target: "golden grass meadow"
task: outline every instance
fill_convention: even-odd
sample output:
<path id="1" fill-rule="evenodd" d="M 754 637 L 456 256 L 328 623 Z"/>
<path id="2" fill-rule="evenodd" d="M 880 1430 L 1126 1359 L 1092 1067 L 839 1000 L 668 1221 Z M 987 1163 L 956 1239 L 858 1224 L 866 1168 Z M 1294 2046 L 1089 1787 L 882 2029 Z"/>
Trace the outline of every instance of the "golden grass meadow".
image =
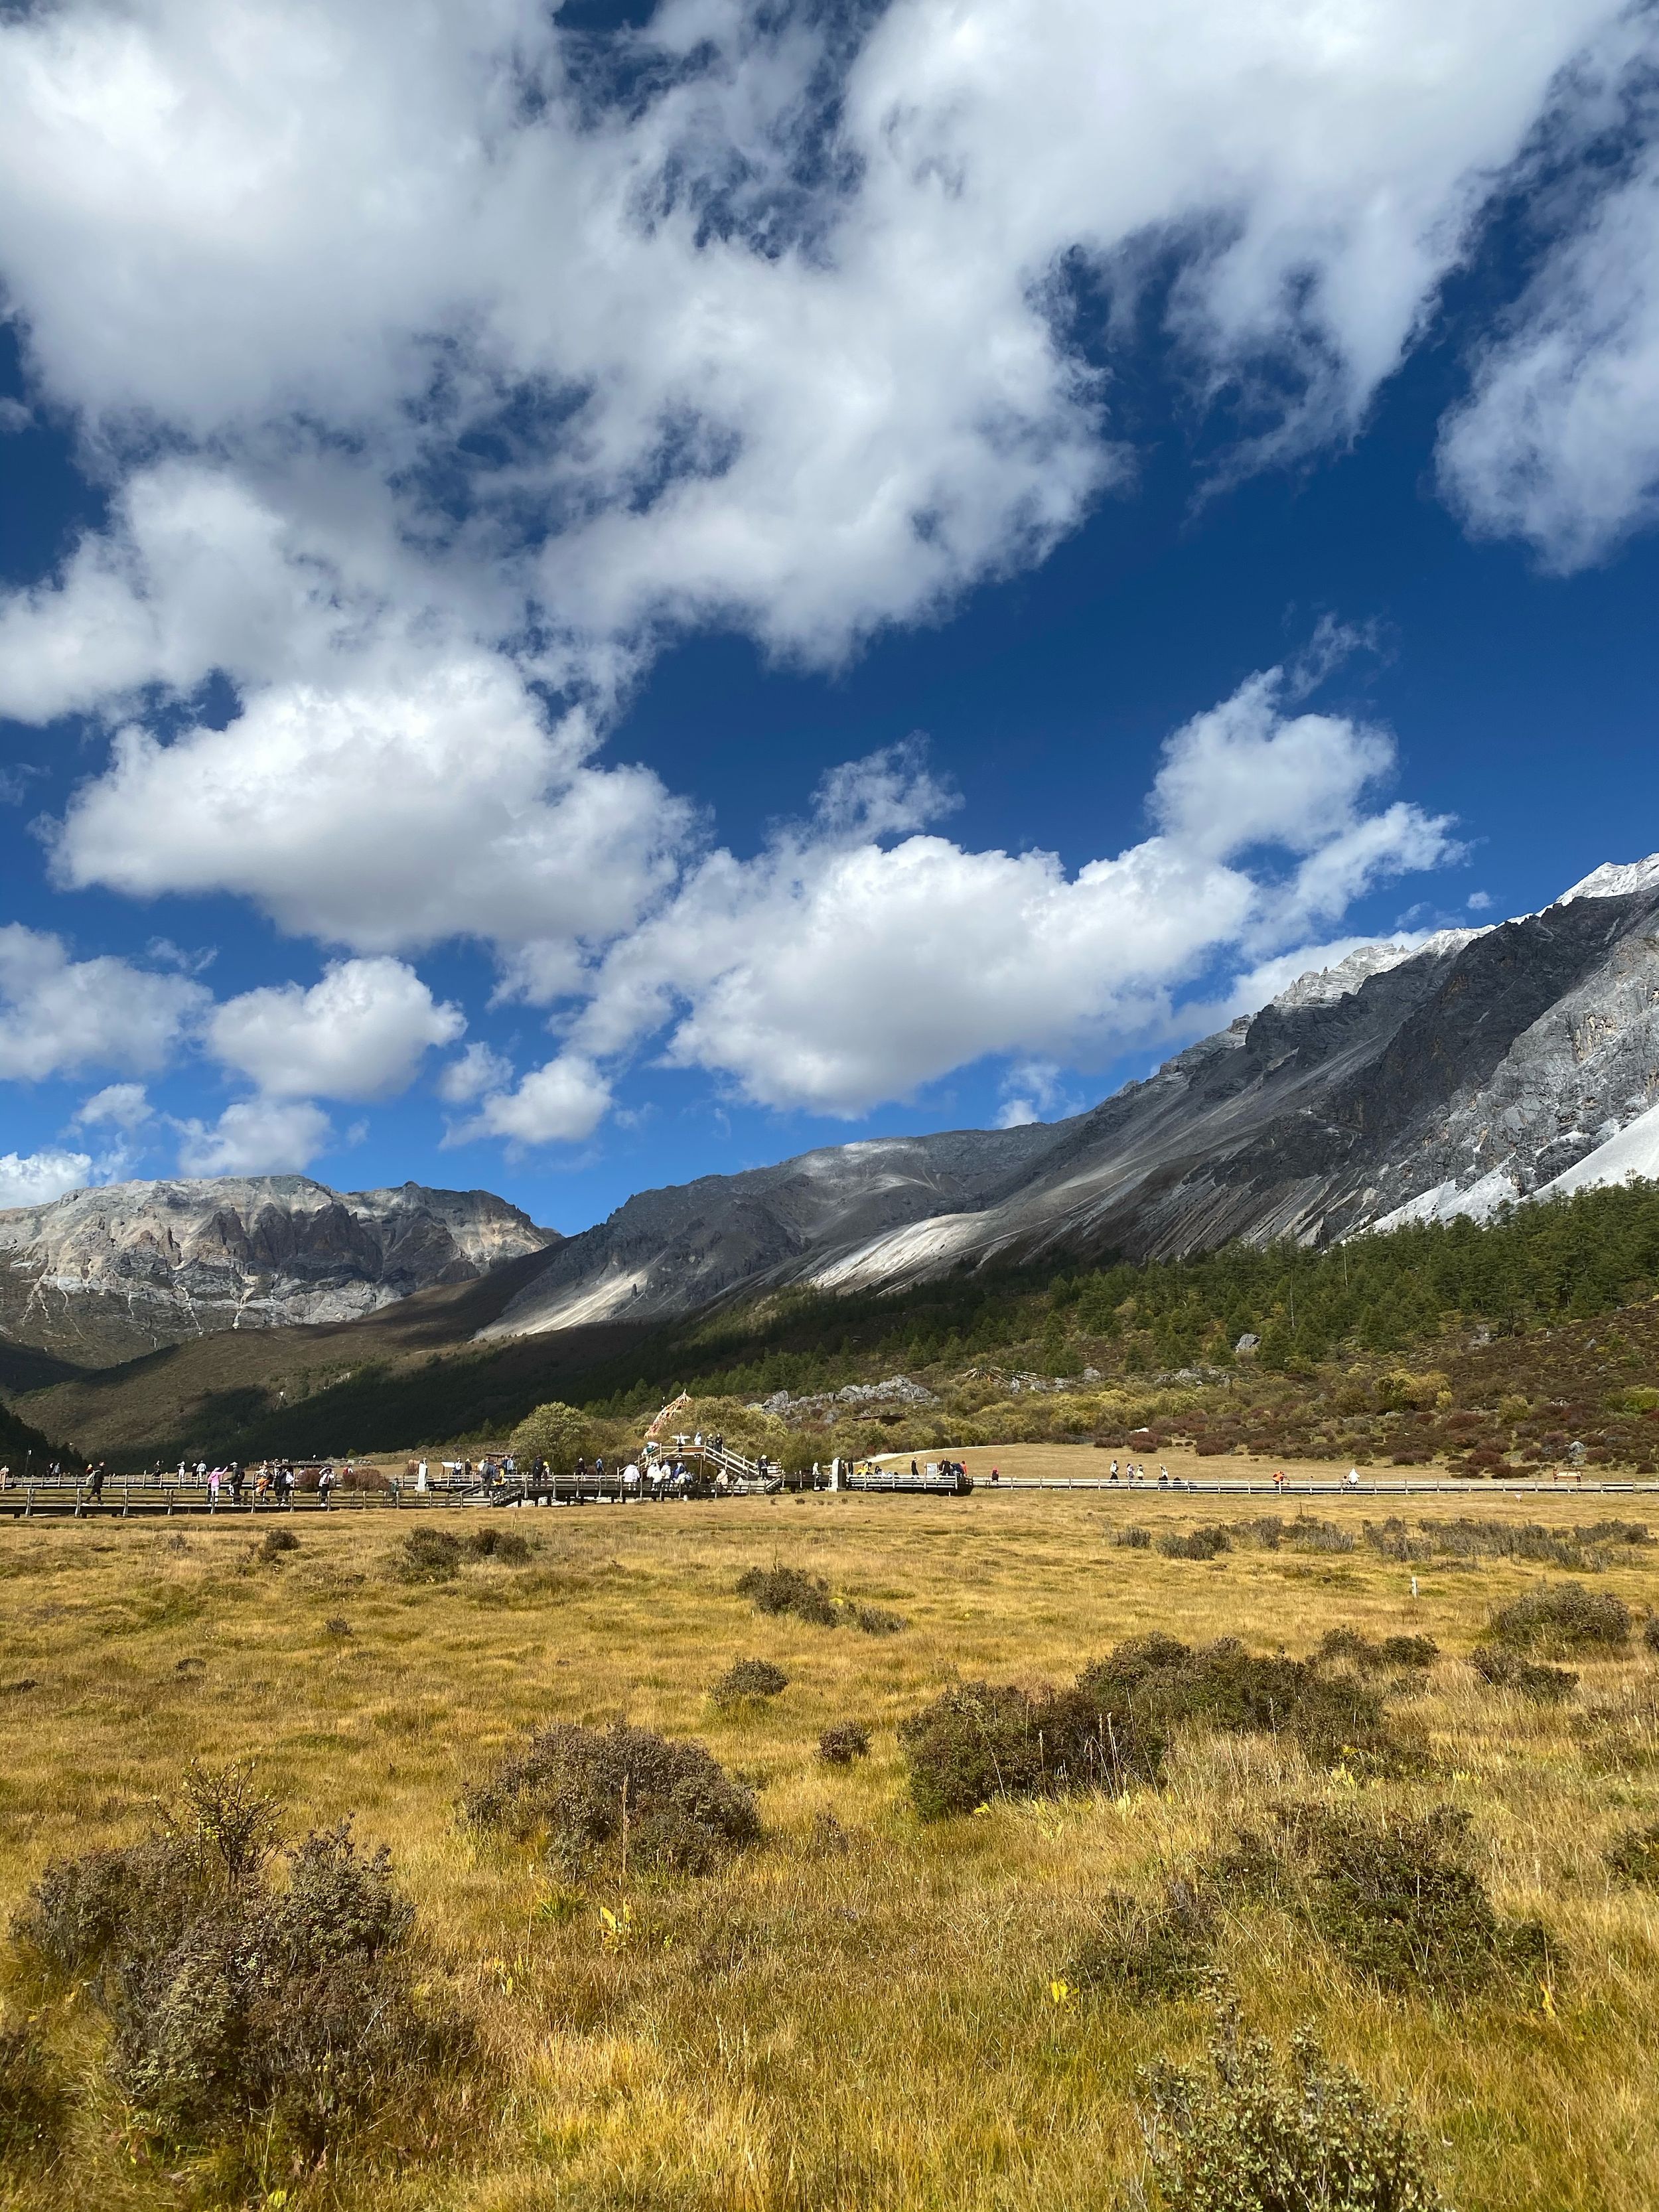
<path id="1" fill-rule="evenodd" d="M 1617 1593 L 1639 1620 L 1659 1595 L 1658 1554 L 1629 1547 L 1601 1572 L 1575 1576 L 1503 1558 L 1404 1564 L 1376 1553 L 1236 1547 L 1206 1562 L 1115 1542 L 1131 1522 L 1164 1531 L 1296 1507 L 1270 1499 L 981 1491 L 963 1501 L 823 1495 L 712 1504 L 419 1516 L 449 1528 L 509 1521 L 535 1547 L 526 1565 L 480 1560 L 435 1584 L 398 1578 L 413 1514 L 295 1516 L 298 1549 L 269 1558 L 247 1521 L 0 1523 L 0 1885 L 15 1914 L 51 1859 L 141 1837 L 195 1762 L 251 1762 L 295 1838 L 351 1814 L 361 1844 L 386 1844 L 416 1917 L 422 1982 L 471 2019 L 471 2039 L 409 2109 L 302 2159 L 285 2142 L 179 2142 L 123 2101 L 106 2063 L 106 2019 L 82 1990 L 46 1980 L 14 1936 L 4 1968 L 7 2019 L 28 2024 L 65 2096 L 54 2147 L 6 2163 L 0 2203 L 45 2207 L 325 2206 L 454 2212 L 1040 2211 L 1133 2204 L 1145 2179 L 1136 2074 L 1158 2057 L 1197 2057 L 1212 2030 L 1212 1996 L 1144 1997 L 1069 1984 L 1066 1970 L 1110 1890 L 1151 1896 L 1293 1799 L 1398 1820 L 1448 1804 L 1468 1813 L 1473 1859 L 1500 1913 L 1546 1923 L 1550 1965 L 1456 2000 L 1381 1990 L 1272 1902 L 1224 1906 L 1214 1963 L 1249 2027 L 1283 2039 L 1304 2024 L 1380 2099 L 1404 2101 L 1444 2200 L 1458 2207 L 1644 2212 L 1659 2199 L 1659 1892 L 1614 1880 L 1605 1853 L 1619 1831 L 1659 1820 L 1659 1664 L 1637 1634 L 1624 1658 L 1576 1659 L 1577 1691 L 1547 1706 L 1486 1684 L 1467 1660 L 1492 1609 L 1549 1577 Z M 1302 1656 L 1334 1627 L 1434 1638 L 1441 1656 L 1401 1708 L 1428 1741 L 1431 1770 L 1392 1781 L 1310 1767 L 1285 1737 L 1194 1733 L 1178 1738 L 1160 1788 L 990 1804 L 963 1817 L 922 1821 L 911 1805 L 897 1724 L 954 1682 L 1062 1683 L 1121 1639 L 1155 1632 Z M 540 1851 L 464 1822 L 460 1796 L 537 1726 L 617 1720 L 699 1740 L 758 1790 L 762 1838 L 706 1875 L 557 1871 Z M 882 1637 L 759 1613 L 733 1590 L 741 1571 L 787 1561 L 907 1620 Z M 1566 1528 L 1644 1501 L 1490 1497 L 1310 1501 L 1341 1525 L 1470 1511 Z M 708 1686 L 742 1658 L 769 1659 L 790 1678 L 774 1698 L 719 1708 Z M 817 1757 L 820 1733 L 848 1722 L 870 1729 L 872 1755 L 842 1768 Z"/>

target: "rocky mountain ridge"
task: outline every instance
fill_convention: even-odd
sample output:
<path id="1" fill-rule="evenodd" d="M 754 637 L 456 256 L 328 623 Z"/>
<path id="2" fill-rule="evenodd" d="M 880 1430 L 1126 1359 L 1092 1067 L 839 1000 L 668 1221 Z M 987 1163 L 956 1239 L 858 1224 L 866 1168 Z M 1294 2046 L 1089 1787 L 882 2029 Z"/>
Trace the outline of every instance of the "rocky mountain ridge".
<path id="1" fill-rule="evenodd" d="M 395 1188 L 341 1194 L 303 1176 L 129 1182 L 79 1190 L 45 1205 L 0 1211 L 0 1340 L 94 1367 L 217 1330 L 347 1320 L 432 1285 L 464 1283 L 557 1241 L 517 1208 L 486 1191 L 442 1191 L 409 1183 Z"/>
<path id="2" fill-rule="evenodd" d="M 1500 1203 L 1638 1172 L 1659 1174 L 1659 858 L 1600 868 L 1543 912 L 1478 930 L 1445 931 L 1414 946 L 1373 945 L 1294 983 L 1268 1006 L 1191 1047 L 1090 1112 L 1056 1124 L 866 1142 L 814 1152 L 777 1166 L 637 1195 L 597 1228 L 561 1243 L 483 1334 L 494 1336 L 682 1314 L 713 1301 L 796 1283 L 826 1288 L 900 1285 L 963 1264 L 1182 1255 L 1237 1237 L 1323 1242 L 1414 1218 L 1487 1216 Z"/>

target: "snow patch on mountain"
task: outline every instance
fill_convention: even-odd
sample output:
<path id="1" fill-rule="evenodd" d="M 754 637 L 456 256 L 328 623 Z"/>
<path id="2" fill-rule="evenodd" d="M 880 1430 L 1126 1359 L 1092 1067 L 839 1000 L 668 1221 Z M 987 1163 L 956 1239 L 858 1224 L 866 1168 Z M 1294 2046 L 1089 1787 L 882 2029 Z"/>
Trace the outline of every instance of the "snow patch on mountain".
<path id="1" fill-rule="evenodd" d="M 1557 904 L 1564 904 L 1583 898 L 1603 898 L 1630 896 L 1659 886 L 1659 854 L 1627 864 L 1603 863 L 1562 895 Z"/>
<path id="2" fill-rule="evenodd" d="M 1421 954 L 1438 955 L 1456 951 L 1485 933 L 1483 929 L 1448 929 L 1421 938 L 1372 943 L 1356 947 L 1341 960 L 1327 968 L 1305 971 L 1269 1002 L 1282 1012 L 1334 1003 L 1357 991 L 1370 976 L 1389 970 Z"/>
<path id="3" fill-rule="evenodd" d="M 1594 1149 L 1587 1157 L 1534 1194 L 1538 1197 L 1565 1195 L 1578 1190 L 1622 1183 L 1634 1177 L 1659 1178 L 1659 1106 L 1655 1104 Z"/>

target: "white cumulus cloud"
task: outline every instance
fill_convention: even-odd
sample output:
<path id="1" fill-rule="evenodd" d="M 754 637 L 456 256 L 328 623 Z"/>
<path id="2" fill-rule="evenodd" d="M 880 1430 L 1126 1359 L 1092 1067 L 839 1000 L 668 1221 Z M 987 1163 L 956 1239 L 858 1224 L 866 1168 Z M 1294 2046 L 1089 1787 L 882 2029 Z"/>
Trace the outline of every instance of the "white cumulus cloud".
<path id="1" fill-rule="evenodd" d="M 1659 517 L 1659 142 L 1594 204 L 1583 224 L 1550 252 L 1504 338 L 1488 348 L 1480 363 L 1470 399 L 1447 424 L 1438 454 L 1442 482 L 1468 520 L 1482 532 L 1528 539 L 1552 568 L 1570 572 L 1606 556 L 1623 539 Z M 1650 63 L 1659 66 L 1658 27 Z"/>
<path id="2" fill-rule="evenodd" d="M 102 956 L 76 962 L 59 937 L 15 923 L 0 927 L 0 1078 L 34 1081 L 100 1066 L 143 1073 L 162 1066 L 208 1001 L 206 991 L 187 978 L 145 970 L 116 957 Z"/>
<path id="3" fill-rule="evenodd" d="M 303 1171 L 329 1143 L 333 1133 L 326 1114 L 313 1102 L 260 1099 L 233 1103 L 210 1125 L 193 1121 L 181 1126 L 179 1170 L 185 1176 L 210 1177 Z"/>
<path id="4" fill-rule="evenodd" d="M 92 1158 L 83 1153 L 55 1150 L 22 1155 L 14 1152 L 0 1156 L 0 1209 L 45 1205 L 76 1188 L 83 1188 L 96 1181 Z"/>
<path id="5" fill-rule="evenodd" d="M 299 684 L 259 690 L 226 729 L 195 727 L 164 744 L 134 724 L 118 733 L 112 767 L 76 794 L 60 831 L 55 859 L 60 881 L 152 896 L 187 886 L 245 894 L 289 930 L 369 951 L 404 949 L 465 934 L 542 951 L 623 929 L 672 873 L 671 849 L 685 831 L 689 811 L 646 769 L 592 766 L 592 732 L 577 714 L 550 730 L 516 672 L 492 655 L 410 653 L 386 662 L 355 664 L 332 688 Z"/>
<path id="6" fill-rule="evenodd" d="M 414 970 L 397 959 L 385 957 L 338 961 L 308 990 L 295 983 L 258 988 L 218 1006 L 207 1027 L 208 1046 L 222 1062 L 252 1079 L 267 1098 L 325 1097 L 362 1101 L 386 1097 L 407 1088 L 427 1050 L 452 1043 L 464 1031 L 465 1018 L 453 1004 L 439 1004 Z"/>
<path id="7" fill-rule="evenodd" d="M 85 1127 L 109 1126 L 131 1133 L 155 1118 L 144 1085 L 130 1082 L 107 1085 L 84 1101 L 73 1117 L 76 1125 Z"/>
<path id="8" fill-rule="evenodd" d="M 567 1051 L 524 1076 L 514 1088 L 495 1091 L 483 1097 L 475 1118 L 452 1133 L 450 1142 L 460 1142 L 481 1137 L 501 1138 L 515 1147 L 580 1141 L 592 1133 L 611 1106 L 611 1085 L 589 1057 Z"/>
<path id="9" fill-rule="evenodd" d="M 969 850 L 937 834 L 912 834 L 889 846 L 846 817 L 795 827 L 749 862 L 717 850 L 694 870 L 676 897 L 607 955 L 569 1031 L 572 1049 L 603 1056 L 660 1033 L 669 1062 L 716 1072 L 756 1103 L 854 1115 L 988 1054 L 1084 1065 L 1127 1042 L 1170 1034 L 1174 994 L 1222 960 L 1256 959 L 1305 937 L 1376 883 L 1455 856 L 1449 823 L 1403 801 L 1373 808 L 1370 794 L 1395 762 L 1388 736 L 1342 717 L 1286 712 L 1284 671 L 1252 676 L 1231 698 L 1173 734 L 1152 793 L 1153 835 L 1070 873 L 1054 854 Z M 886 791 L 893 764 L 883 759 L 867 772 Z"/>

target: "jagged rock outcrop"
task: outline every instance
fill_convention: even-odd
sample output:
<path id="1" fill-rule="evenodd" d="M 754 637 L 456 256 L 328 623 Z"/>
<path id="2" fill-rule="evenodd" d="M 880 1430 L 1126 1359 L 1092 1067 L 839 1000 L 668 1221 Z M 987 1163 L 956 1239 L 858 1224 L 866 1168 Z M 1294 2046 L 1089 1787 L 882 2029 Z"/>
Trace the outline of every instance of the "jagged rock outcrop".
<path id="1" fill-rule="evenodd" d="M 558 1241 L 513 1206 L 485 1191 L 441 1191 L 416 1185 L 343 1195 L 302 1176 L 125 1183 L 81 1190 L 45 1205 L 0 1212 L 0 1337 L 94 1366 L 215 1330 L 350 1319 L 429 1285 L 464 1282 Z"/>
<path id="2" fill-rule="evenodd" d="M 1291 986 L 1267 1007 L 1194 1046 L 1085 1115 L 1053 1125 L 865 1143 L 814 1152 L 776 1167 L 641 1194 L 599 1226 L 561 1245 L 486 1333 L 531 1332 L 613 1317 L 672 1316 L 734 1294 L 799 1281 L 830 1288 L 902 1284 L 962 1264 L 1182 1254 L 1238 1237 L 1322 1242 L 1416 1218 L 1487 1213 L 1501 1202 L 1659 1168 L 1659 859 L 1599 870 L 1545 912 L 1478 931 L 1446 932 L 1415 948 L 1373 946 Z"/>

